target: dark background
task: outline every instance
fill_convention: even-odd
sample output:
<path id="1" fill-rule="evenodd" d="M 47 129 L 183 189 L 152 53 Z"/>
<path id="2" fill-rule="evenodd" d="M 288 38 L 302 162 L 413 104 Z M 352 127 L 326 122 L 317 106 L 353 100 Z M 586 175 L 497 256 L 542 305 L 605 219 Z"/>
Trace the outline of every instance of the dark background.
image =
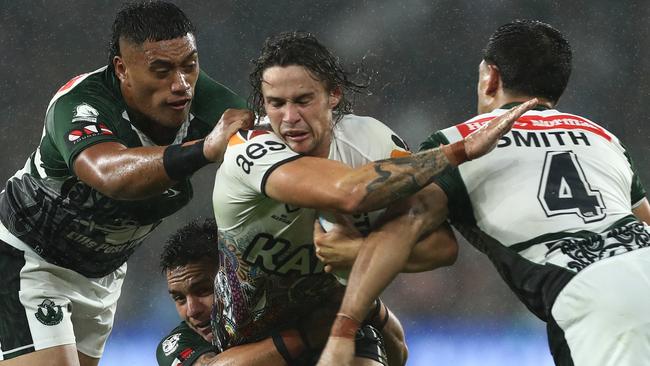
<path id="1" fill-rule="evenodd" d="M 532 18 L 548 22 L 562 31 L 574 47 L 574 68 L 568 88 L 557 109 L 587 117 L 616 134 L 629 149 L 643 181 L 650 182 L 650 138 L 646 129 L 650 81 L 649 3 L 645 1 L 422 1 L 175 1 L 196 24 L 201 67 L 219 81 L 246 97 L 249 92 L 247 77 L 251 62 L 267 36 L 286 30 L 304 30 L 313 32 L 353 70 L 362 67 L 372 73 L 371 95 L 357 98 L 355 113 L 375 117 L 389 125 L 414 148 L 432 131 L 467 119 L 475 113 L 477 68 L 484 44 L 496 27 L 513 19 Z M 464 242 L 456 266 L 418 275 L 401 275 L 385 294 L 386 301 L 403 320 L 411 347 L 411 364 L 466 364 L 537 365 L 550 363 L 545 347 L 542 323 L 527 313 L 505 286 L 487 260 Z M 45 109 L 54 92 L 71 77 L 105 65 L 111 25 L 120 1 L 17 1 L 1 0 L 0 17 L 0 177 L 5 180 L 21 167 L 41 137 Z M 115 325 L 103 364 L 152 364 L 155 342 L 178 322 L 156 262 L 165 237 L 192 218 L 212 216 L 210 201 L 214 168 L 204 168 L 194 179 L 196 194 L 192 204 L 165 222 L 131 258 Z"/>

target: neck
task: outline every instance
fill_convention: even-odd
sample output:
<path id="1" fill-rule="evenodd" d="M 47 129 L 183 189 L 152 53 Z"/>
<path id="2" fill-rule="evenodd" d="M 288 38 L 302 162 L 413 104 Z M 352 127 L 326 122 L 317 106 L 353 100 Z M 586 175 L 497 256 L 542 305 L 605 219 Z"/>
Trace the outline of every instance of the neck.
<path id="1" fill-rule="evenodd" d="M 128 112 L 131 124 L 137 128 L 158 145 L 168 145 L 173 142 L 178 132 L 179 128 L 172 128 L 163 126 L 148 118 L 146 116 L 139 112 L 129 108 Z"/>

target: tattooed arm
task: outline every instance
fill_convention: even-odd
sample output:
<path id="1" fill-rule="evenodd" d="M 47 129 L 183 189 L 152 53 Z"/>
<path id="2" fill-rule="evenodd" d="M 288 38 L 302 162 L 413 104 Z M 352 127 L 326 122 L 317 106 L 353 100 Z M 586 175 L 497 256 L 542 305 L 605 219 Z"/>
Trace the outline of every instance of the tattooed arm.
<path id="1" fill-rule="evenodd" d="M 434 177 L 442 172 L 466 161 L 480 157 L 494 149 L 500 137 L 509 131 L 516 119 L 536 104 L 537 100 L 533 99 L 492 120 L 460 142 L 421 152 L 410 156 L 378 161 L 353 169 L 340 162 L 312 157 L 303 157 L 281 165 L 272 171 L 268 177 L 263 188 L 268 196 L 279 201 L 298 206 L 349 213 L 366 212 L 382 208 L 397 200 L 412 195 L 433 181 Z"/>

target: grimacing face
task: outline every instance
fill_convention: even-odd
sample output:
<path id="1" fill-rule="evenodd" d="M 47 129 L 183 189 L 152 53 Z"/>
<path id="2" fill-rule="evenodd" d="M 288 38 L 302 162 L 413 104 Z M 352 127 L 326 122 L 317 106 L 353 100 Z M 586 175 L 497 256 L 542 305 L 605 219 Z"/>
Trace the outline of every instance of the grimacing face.
<path id="1" fill-rule="evenodd" d="M 120 50 L 121 56 L 116 56 L 113 61 L 115 68 L 116 74 L 120 80 L 122 93 L 129 108 L 155 123 L 168 128 L 178 128 L 188 116 L 199 72 L 199 65 L 197 49 L 194 35 L 189 33 L 182 37 L 155 42 L 147 41 L 139 45 L 120 39 Z"/>
<path id="2" fill-rule="evenodd" d="M 186 265 L 177 267 L 166 271 L 168 290 L 175 303 L 176 308 L 179 315 L 188 325 L 192 329 L 203 337 L 206 341 L 211 342 L 213 337 L 211 329 L 210 317 L 214 299 L 214 284 L 213 280 L 216 274 L 216 265 L 213 261 L 207 260 L 197 262 L 192 262 Z"/>
<path id="3" fill-rule="evenodd" d="M 319 80 L 304 66 L 291 65 L 289 66 L 273 66 L 266 69 L 262 75 L 261 89 L 263 97 L 265 111 L 269 119 L 274 132 L 283 139 L 292 150 L 301 154 L 327 158 L 329 154 L 329 148 L 332 136 L 333 121 L 332 112 L 339 102 L 341 97 L 341 88 L 336 88 L 330 92 L 325 88 L 325 83 Z"/>

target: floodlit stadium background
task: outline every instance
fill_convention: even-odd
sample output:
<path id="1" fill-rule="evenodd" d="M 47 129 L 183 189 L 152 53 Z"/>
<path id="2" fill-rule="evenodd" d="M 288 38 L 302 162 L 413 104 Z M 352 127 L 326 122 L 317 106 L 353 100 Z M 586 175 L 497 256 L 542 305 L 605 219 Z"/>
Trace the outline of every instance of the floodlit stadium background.
<path id="1" fill-rule="evenodd" d="M 587 116 L 617 134 L 630 149 L 643 180 L 650 185 L 650 140 L 647 128 L 650 91 L 650 9 L 645 1 L 518 1 L 496 0 L 433 1 L 415 0 L 391 1 L 257 1 L 177 1 L 196 25 L 202 68 L 217 80 L 245 96 L 249 91 L 247 80 L 249 65 L 267 35 L 295 29 L 312 31 L 353 69 L 361 65 L 373 71 L 373 95 L 358 98 L 356 112 L 380 119 L 397 131 L 415 149 L 430 132 L 471 117 L 475 110 L 476 71 L 482 49 L 490 33 L 501 24 L 517 18 L 535 18 L 551 23 L 566 34 L 574 49 L 574 69 L 568 89 L 560 103 L 559 109 Z M 383 297 L 405 324 L 410 351 L 409 365 L 552 365 L 545 343 L 544 324 L 527 313 L 502 282 L 487 260 L 464 242 L 456 266 L 428 273 L 400 276 Z M 1 179 L 5 179 L 22 166 L 39 141 L 45 109 L 53 93 L 71 77 L 105 65 L 111 23 L 120 1 L 0 1 L 0 149 Z M 210 216 L 213 168 L 204 168 L 195 178 L 195 198 L 192 204 L 164 223 L 131 260 L 113 332 L 101 365 L 155 365 L 155 346 L 162 336 L 179 322 L 156 263 L 164 238 L 191 218 Z"/>

